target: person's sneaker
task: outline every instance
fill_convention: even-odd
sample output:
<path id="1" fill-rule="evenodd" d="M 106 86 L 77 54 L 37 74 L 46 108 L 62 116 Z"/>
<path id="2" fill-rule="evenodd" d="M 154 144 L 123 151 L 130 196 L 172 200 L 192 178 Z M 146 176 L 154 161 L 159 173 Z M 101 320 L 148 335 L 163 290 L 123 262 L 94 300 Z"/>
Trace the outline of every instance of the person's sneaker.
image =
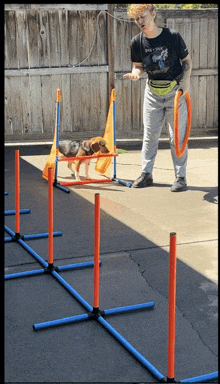
<path id="1" fill-rule="evenodd" d="M 146 187 L 152 185 L 153 181 L 152 175 L 153 174 L 149 173 L 142 172 L 141 176 L 133 182 L 132 187 L 137 188 L 141 188 Z"/>
<path id="2" fill-rule="evenodd" d="M 187 190 L 187 186 L 186 179 L 185 177 L 177 177 L 172 187 L 171 186 L 171 191 L 174 192 L 178 192 L 185 191 Z"/>

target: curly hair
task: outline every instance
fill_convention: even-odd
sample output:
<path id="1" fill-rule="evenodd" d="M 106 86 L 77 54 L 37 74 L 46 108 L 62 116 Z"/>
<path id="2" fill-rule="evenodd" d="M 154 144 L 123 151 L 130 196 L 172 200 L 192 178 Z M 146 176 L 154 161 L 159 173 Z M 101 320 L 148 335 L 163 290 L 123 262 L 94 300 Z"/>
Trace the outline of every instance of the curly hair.
<path id="1" fill-rule="evenodd" d="M 156 8 L 154 4 L 131 4 L 128 9 L 127 11 L 127 15 L 131 18 L 137 18 L 140 14 L 146 10 L 148 10 L 151 14 L 154 10 L 156 13 Z"/>

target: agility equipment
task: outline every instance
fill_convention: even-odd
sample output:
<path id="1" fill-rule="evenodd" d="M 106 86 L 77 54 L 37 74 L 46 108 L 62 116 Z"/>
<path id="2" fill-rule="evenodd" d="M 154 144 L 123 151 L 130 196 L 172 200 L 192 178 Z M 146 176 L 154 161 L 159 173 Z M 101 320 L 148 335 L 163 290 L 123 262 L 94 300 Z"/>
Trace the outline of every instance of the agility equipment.
<path id="1" fill-rule="evenodd" d="M 168 372 L 167 379 L 143 356 L 118 332 L 103 318 L 106 316 L 120 314 L 137 310 L 141 310 L 155 307 L 153 302 L 151 302 L 104 310 L 102 312 L 99 308 L 99 273 L 100 233 L 100 194 L 95 194 L 95 221 L 94 244 L 94 264 L 93 303 L 93 307 L 88 303 L 60 276 L 58 272 L 81 267 L 83 263 L 72 265 L 67 265 L 59 267 L 54 267 L 53 262 L 53 251 L 52 239 L 53 227 L 50 222 L 49 227 L 49 231 L 50 235 L 48 245 L 48 263 L 32 250 L 26 244 L 23 240 L 18 239 L 19 243 L 24 244 L 24 248 L 34 256 L 41 264 L 45 268 L 37 270 L 22 272 L 17 274 L 5 275 L 6 280 L 18 277 L 31 276 L 37 275 L 45 273 L 50 273 L 88 312 L 88 313 L 40 323 L 32 325 L 35 331 L 43 329 L 73 323 L 89 320 L 96 320 L 139 362 L 160 382 L 175 382 L 174 377 L 174 357 L 175 335 L 175 307 L 176 285 L 176 233 L 170 233 L 170 240 L 169 283 L 169 301 L 168 306 L 169 310 L 168 329 Z M 51 202 L 51 198 L 53 191 L 53 169 L 48 170 L 49 181 L 48 192 L 49 208 L 48 212 L 49 222 L 53 220 L 53 202 Z M 218 371 L 208 374 L 180 381 L 181 382 L 209 382 L 218 378 Z"/>
<path id="2" fill-rule="evenodd" d="M 17 239 L 18 243 L 34 257 L 45 269 L 40 269 L 29 271 L 22 272 L 6 275 L 5 276 L 5 280 L 13 279 L 17 278 L 26 277 L 47 273 L 51 273 L 54 271 L 64 271 L 72 269 L 81 269 L 87 267 L 91 267 L 95 266 L 93 261 L 72 264 L 61 266 L 55 267 L 53 261 L 53 239 L 54 235 L 53 228 L 53 169 L 49 167 L 48 172 L 48 237 L 48 263 L 43 259 L 24 242 L 21 237 Z M 9 230 L 9 232 L 13 237 L 13 231 Z M 61 234 L 63 232 L 58 232 Z M 102 263 L 100 260 L 100 264 Z"/>
<path id="3" fill-rule="evenodd" d="M 191 101 L 190 96 L 188 92 L 187 91 L 185 95 L 187 106 L 187 124 L 185 136 L 181 149 L 179 146 L 179 98 L 183 93 L 181 90 L 176 93 L 174 100 L 174 144 L 176 156 L 180 158 L 184 154 L 188 141 L 190 133 L 191 127 Z"/>
<path id="4" fill-rule="evenodd" d="M 167 383 L 174 383 L 174 376 L 175 354 L 175 316 L 176 294 L 176 233 L 171 231 L 170 236 L 170 246 L 169 269 L 169 287 L 168 310 L 168 354 Z"/>
<path id="5" fill-rule="evenodd" d="M 168 355 L 167 378 L 167 383 L 175 383 L 174 375 L 175 369 L 175 316 L 176 294 L 176 236 L 176 232 L 170 232 L 170 240 L 169 263 L 169 284 L 168 307 Z M 179 381 L 182 383 L 198 383 L 209 382 L 212 380 L 218 379 L 218 371 L 204 375 L 182 380 Z"/>
<path id="6" fill-rule="evenodd" d="M 182 380 L 179 382 L 184 383 L 204 383 L 204 382 L 208 383 L 213 380 L 217 380 L 218 378 L 218 371 L 215 371 L 215 372 L 199 376 Z"/>
<path id="7" fill-rule="evenodd" d="M 73 323 L 89 320 L 97 320 L 112 336 L 116 338 L 125 349 L 129 352 L 156 378 L 161 382 L 165 382 L 165 379 L 161 373 L 145 358 L 104 319 L 105 316 L 112 315 L 139 310 L 154 308 L 154 302 L 151 302 L 111 309 L 100 311 L 99 306 L 99 264 L 100 242 L 100 195 L 98 192 L 95 196 L 94 221 L 95 232 L 94 241 L 94 272 L 93 295 L 93 307 L 88 303 L 54 270 L 52 274 L 73 296 L 76 299 L 90 312 L 88 313 L 45 322 L 32 325 L 35 331 L 47 328 Z"/>
<path id="8" fill-rule="evenodd" d="M 22 243 L 18 241 L 21 240 L 30 240 L 48 237 L 48 233 L 31 234 L 22 236 L 20 233 L 20 201 L 20 159 L 19 150 L 16 150 L 15 153 L 15 232 L 14 232 L 9 228 L 5 225 L 4 226 L 5 231 L 12 237 L 6 237 L 4 240 L 5 243 L 16 241 L 20 243 L 22 246 Z M 62 235 L 62 232 L 58 231 L 53 233 L 53 236 L 58 236 Z M 26 213 L 30 213 L 30 209 L 29 212 L 24 212 Z"/>
<path id="9" fill-rule="evenodd" d="M 61 161 L 76 161 L 85 160 L 85 156 L 71 157 L 59 157 L 59 137 L 60 115 L 60 111 L 61 93 L 60 89 L 57 89 L 56 102 L 56 110 L 55 127 L 54 138 L 49 158 L 48 158 L 44 169 L 42 175 L 44 179 L 48 180 L 48 168 L 52 167 L 54 171 L 54 186 L 60 189 L 65 192 L 69 193 L 70 192 L 65 186 L 81 185 L 95 183 L 111 182 L 114 181 L 130 188 L 131 184 L 117 178 L 116 177 L 116 158 L 118 155 L 116 152 L 116 104 L 115 89 L 112 90 L 110 100 L 110 104 L 107 118 L 106 122 L 105 131 L 103 138 L 106 142 L 109 152 L 108 154 L 103 154 L 99 151 L 98 153 L 91 156 L 86 156 L 86 160 L 93 159 L 97 159 L 95 167 L 96 172 L 100 173 L 106 178 L 100 179 L 92 179 L 76 181 L 63 182 L 57 183 L 58 167 L 58 163 Z M 112 160 L 112 156 L 114 160 L 114 173 L 112 177 L 110 177 L 110 169 Z"/>

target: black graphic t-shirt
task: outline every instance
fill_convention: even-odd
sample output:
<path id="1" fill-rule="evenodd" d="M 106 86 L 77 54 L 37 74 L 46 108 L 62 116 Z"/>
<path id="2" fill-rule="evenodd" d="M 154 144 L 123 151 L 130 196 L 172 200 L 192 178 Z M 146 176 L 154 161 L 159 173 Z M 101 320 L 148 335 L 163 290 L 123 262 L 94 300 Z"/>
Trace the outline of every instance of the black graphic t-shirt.
<path id="1" fill-rule="evenodd" d="M 164 28 L 158 37 L 149 39 L 142 32 L 132 38 L 131 43 L 131 62 L 143 63 L 144 69 L 147 73 L 150 80 L 175 80 L 180 81 L 182 77 L 182 66 L 180 60 L 184 59 L 188 55 L 188 51 L 184 41 L 178 32 L 167 28 Z"/>

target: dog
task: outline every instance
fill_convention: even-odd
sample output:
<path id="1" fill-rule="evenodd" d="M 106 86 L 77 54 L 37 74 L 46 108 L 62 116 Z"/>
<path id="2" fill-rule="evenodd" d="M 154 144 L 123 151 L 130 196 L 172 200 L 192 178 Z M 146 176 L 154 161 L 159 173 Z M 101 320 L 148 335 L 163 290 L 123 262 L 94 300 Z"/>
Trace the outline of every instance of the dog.
<path id="1" fill-rule="evenodd" d="M 59 144 L 59 151 L 63 156 L 68 157 L 85 156 L 89 156 L 100 151 L 103 153 L 109 153 L 105 140 L 101 137 L 94 137 L 84 141 L 61 141 Z M 89 175 L 89 171 L 90 159 L 86 160 L 73 160 L 68 162 L 67 166 L 75 175 L 76 181 L 80 181 L 79 171 L 81 163 L 84 162 L 85 164 L 85 173 L 86 179 L 90 179 Z M 75 166 L 75 171 L 73 168 L 73 163 Z"/>

